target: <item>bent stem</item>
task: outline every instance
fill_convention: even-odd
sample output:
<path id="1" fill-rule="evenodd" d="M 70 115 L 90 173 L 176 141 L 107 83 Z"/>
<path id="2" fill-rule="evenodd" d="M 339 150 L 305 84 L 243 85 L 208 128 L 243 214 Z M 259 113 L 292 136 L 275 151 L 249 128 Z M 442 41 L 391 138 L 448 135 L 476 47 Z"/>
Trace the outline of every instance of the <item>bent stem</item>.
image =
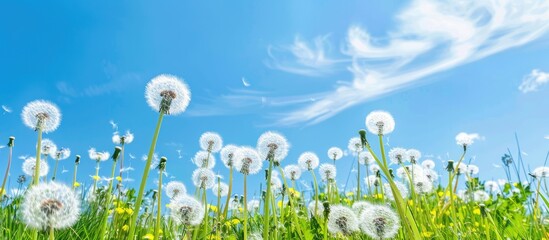
<path id="1" fill-rule="evenodd" d="M 135 239 L 135 234 L 136 222 L 138 215 L 142 202 L 145 188 L 153 156 L 161 125 L 163 118 L 165 112 L 161 111 L 158 118 L 157 125 L 155 130 L 150 148 L 145 166 L 137 198 L 135 204 L 134 210 L 130 220 L 130 227 L 128 237 L 128 239 Z"/>

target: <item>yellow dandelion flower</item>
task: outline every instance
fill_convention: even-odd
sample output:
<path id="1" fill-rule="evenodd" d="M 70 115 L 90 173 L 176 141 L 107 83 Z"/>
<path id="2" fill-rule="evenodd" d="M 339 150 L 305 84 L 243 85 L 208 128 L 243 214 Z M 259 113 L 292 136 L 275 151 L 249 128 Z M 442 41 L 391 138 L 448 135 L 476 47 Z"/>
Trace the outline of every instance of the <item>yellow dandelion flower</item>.
<path id="1" fill-rule="evenodd" d="M 481 225 L 477 222 L 474 223 L 475 227 L 479 227 Z"/>
<path id="2" fill-rule="evenodd" d="M 300 192 L 295 190 L 294 188 L 289 188 L 288 191 L 290 196 L 295 198 L 299 198 L 300 196 Z"/>
<path id="3" fill-rule="evenodd" d="M 78 182 L 74 182 L 74 187 L 79 187 L 80 185 L 80 183 Z"/>
<path id="4" fill-rule="evenodd" d="M 129 230 L 129 226 L 128 225 L 124 225 L 122 228 L 123 231 L 128 231 Z"/>
<path id="5" fill-rule="evenodd" d="M 436 216 L 436 210 L 434 209 L 430 212 L 432 214 L 430 215 Z"/>
<path id="6" fill-rule="evenodd" d="M 240 220 L 235 218 L 236 219 L 232 219 L 231 222 L 230 220 L 231 224 L 236 225 L 240 223 Z"/>
<path id="7" fill-rule="evenodd" d="M 473 214 L 478 215 L 482 214 L 481 213 L 480 208 L 476 208 L 473 210 Z"/>
<path id="8" fill-rule="evenodd" d="M 215 213 L 217 213 L 218 209 L 216 206 L 208 204 L 208 206 L 209 210 Z"/>
<path id="9" fill-rule="evenodd" d="M 277 203 L 277 206 L 280 208 L 282 208 L 283 203 L 280 199 Z"/>
<path id="10" fill-rule="evenodd" d="M 93 179 L 97 181 L 100 180 L 100 176 L 96 175 L 92 177 Z"/>
<path id="11" fill-rule="evenodd" d="M 427 232 L 429 231 L 425 232 L 422 232 L 422 236 L 428 238 L 432 237 L 434 233 L 432 232 Z"/>
<path id="12" fill-rule="evenodd" d="M 355 193 L 353 192 L 348 192 L 347 191 L 346 196 L 351 197 L 349 196 L 354 196 Z"/>
<path id="13" fill-rule="evenodd" d="M 118 176 L 117 175 L 116 179 L 119 183 L 120 182 L 122 181 L 122 177 Z"/>
<path id="14" fill-rule="evenodd" d="M 414 204 L 413 200 L 408 200 L 408 204 L 409 206 L 413 206 Z"/>
<path id="15" fill-rule="evenodd" d="M 149 233 L 145 235 L 144 234 L 143 239 L 147 239 L 151 240 L 154 239 L 154 235 Z"/>
<path id="16" fill-rule="evenodd" d="M 126 208 L 125 210 L 127 214 L 132 215 L 133 213 L 133 209 L 129 208 Z"/>
<path id="17" fill-rule="evenodd" d="M 439 197 L 442 197 L 444 194 L 444 192 L 440 191 L 437 193 Z"/>

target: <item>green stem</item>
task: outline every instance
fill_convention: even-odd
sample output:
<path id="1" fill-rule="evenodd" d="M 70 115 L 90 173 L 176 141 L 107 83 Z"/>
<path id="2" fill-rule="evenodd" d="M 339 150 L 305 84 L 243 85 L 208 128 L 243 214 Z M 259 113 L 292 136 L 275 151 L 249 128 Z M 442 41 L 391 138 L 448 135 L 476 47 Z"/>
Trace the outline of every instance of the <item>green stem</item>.
<path id="1" fill-rule="evenodd" d="M 52 181 L 55 181 L 56 177 L 56 173 L 58 166 L 59 158 L 56 158 L 55 161 L 54 170 L 53 172 Z"/>
<path id="2" fill-rule="evenodd" d="M 315 196 L 315 202 L 314 215 L 316 215 L 318 210 L 318 190 L 318 185 L 316 176 L 313 170 L 309 171 L 312 173 L 313 177 L 314 186 Z"/>
<path id="3" fill-rule="evenodd" d="M 100 160 L 96 160 L 96 170 L 95 174 L 93 178 L 94 178 L 94 185 L 93 189 L 94 195 L 97 187 L 98 176 L 99 177 Z"/>
<path id="4" fill-rule="evenodd" d="M 223 218 L 226 219 L 227 217 L 228 211 L 228 207 L 232 192 L 233 178 L 233 168 L 231 165 L 229 172 L 229 187 L 223 212 Z"/>
<path id="5" fill-rule="evenodd" d="M 54 228 L 50 226 L 49 231 L 49 240 L 53 240 L 55 239 L 54 232 Z"/>
<path id="6" fill-rule="evenodd" d="M 271 198 L 271 177 L 274 159 L 271 158 L 267 160 L 269 161 L 269 166 L 267 174 L 267 188 L 264 202 L 264 206 L 263 227 L 263 239 L 269 240 L 269 234 L 270 236 L 269 229 L 269 224 L 270 226 L 269 218 L 270 210 L 269 212 L 270 204 L 269 202 Z"/>
<path id="7" fill-rule="evenodd" d="M 164 112 L 160 112 L 156 127 L 150 148 L 144 170 L 137 198 L 135 204 L 133 215 L 131 216 L 130 223 L 130 227 L 129 231 L 128 238 L 134 240 L 135 236 L 136 221 L 139 213 L 143 198 L 145 188 L 154 152 L 160 129 L 164 114 Z"/>
<path id="8" fill-rule="evenodd" d="M 161 215 L 161 207 L 162 185 L 162 176 L 163 174 L 161 169 L 159 172 L 158 189 L 157 202 L 158 200 L 157 207 L 157 215 L 154 233 L 154 239 L 159 239 L 160 233 Z"/>
<path id="9" fill-rule="evenodd" d="M 247 176 L 248 175 L 244 174 L 244 204 L 243 213 L 244 217 L 243 224 L 243 232 L 244 240 L 247 240 L 247 236 L 248 218 L 247 199 Z"/>
<path id="10" fill-rule="evenodd" d="M 6 170 L 5 175 L 3 179 L 2 185 L 0 189 L 0 199 L 5 192 L 7 195 L 7 191 L 5 189 L 5 185 L 7 181 L 7 178 L 9 174 L 12 158 L 13 145 L 12 144 L 9 148 L 9 150 L 8 161 Z"/>
<path id="11" fill-rule="evenodd" d="M 112 166 L 111 173 L 111 179 L 109 182 L 109 184 L 106 192 L 106 196 L 105 209 L 103 213 L 103 217 L 99 236 L 102 238 L 104 238 L 108 239 L 108 236 L 106 236 L 106 231 L 109 213 L 109 210 L 111 202 L 111 197 L 112 193 L 111 192 L 115 174 L 116 167 L 117 165 L 116 161 L 115 161 Z"/>
<path id="12" fill-rule="evenodd" d="M 359 152 L 357 152 L 357 194 L 356 199 L 357 201 L 361 199 L 361 189 L 360 172 L 360 165 Z"/>
<path id="13" fill-rule="evenodd" d="M 76 186 L 75 187 L 77 176 L 77 174 L 78 164 L 75 164 L 75 166 L 73 176 L 72 186 L 72 190 L 75 190 Z"/>
<path id="14" fill-rule="evenodd" d="M 39 183 L 40 163 L 41 152 L 42 134 L 42 129 L 43 128 L 39 127 L 37 128 L 38 134 L 37 144 L 36 151 L 36 157 L 35 170 L 33 178 L 33 182 L 32 184 L 33 186 L 38 184 Z M 36 230 L 32 230 L 32 238 L 33 240 L 37 240 L 38 238 L 38 231 Z"/>

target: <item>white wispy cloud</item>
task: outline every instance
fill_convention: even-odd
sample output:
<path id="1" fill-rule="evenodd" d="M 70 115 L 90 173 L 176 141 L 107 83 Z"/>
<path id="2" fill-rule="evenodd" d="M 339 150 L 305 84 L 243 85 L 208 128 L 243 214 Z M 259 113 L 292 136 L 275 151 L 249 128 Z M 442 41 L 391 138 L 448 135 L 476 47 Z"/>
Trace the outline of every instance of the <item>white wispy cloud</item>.
<path id="1" fill-rule="evenodd" d="M 533 69 L 531 73 L 527 75 L 523 78 L 521 83 L 518 88 L 522 93 L 527 93 L 531 92 L 536 91 L 543 85 L 549 83 L 549 73 L 543 72 L 537 69 Z"/>

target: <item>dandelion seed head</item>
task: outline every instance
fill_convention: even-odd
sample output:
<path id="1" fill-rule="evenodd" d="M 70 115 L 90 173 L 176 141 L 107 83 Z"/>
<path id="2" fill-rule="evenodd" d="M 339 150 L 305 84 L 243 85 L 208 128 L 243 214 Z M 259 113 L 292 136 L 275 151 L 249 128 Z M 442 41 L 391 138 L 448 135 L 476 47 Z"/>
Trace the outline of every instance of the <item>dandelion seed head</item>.
<path id="1" fill-rule="evenodd" d="M 374 173 L 376 173 L 380 171 L 381 170 L 380 166 L 376 164 L 372 164 L 371 166 L 370 164 L 369 170 Z"/>
<path id="2" fill-rule="evenodd" d="M 226 183 L 222 182 L 218 182 L 220 183 L 215 183 L 213 187 L 212 186 L 212 191 L 215 196 L 223 197 L 227 196 L 228 192 L 228 190 L 229 186 Z"/>
<path id="3" fill-rule="evenodd" d="M 250 147 L 241 147 L 235 152 L 234 159 L 234 165 L 235 169 L 245 175 L 254 174 L 258 173 L 262 169 L 263 161 L 258 152 L 254 149 Z"/>
<path id="4" fill-rule="evenodd" d="M 498 182 L 489 180 L 491 181 L 486 181 L 484 184 L 485 190 L 491 193 L 499 192 L 499 186 Z"/>
<path id="5" fill-rule="evenodd" d="M 302 173 L 300 167 L 296 165 L 289 165 L 284 168 L 284 173 L 285 177 L 290 179 L 290 180 L 294 181 L 299 179 Z"/>
<path id="6" fill-rule="evenodd" d="M 473 198 L 475 202 L 484 202 L 489 200 L 490 199 L 490 195 L 486 192 L 482 190 L 478 190 L 473 193 Z"/>
<path id="7" fill-rule="evenodd" d="M 119 133 L 118 132 L 114 132 L 113 135 L 112 140 L 114 144 L 128 144 L 132 143 L 134 139 L 134 135 L 128 129 L 124 135 L 119 135 Z"/>
<path id="8" fill-rule="evenodd" d="M 355 154 L 362 151 L 363 149 L 361 139 L 357 137 L 354 137 L 350 139 L 348 143 L 348 150 Z"/>
<path id="9" fill-rule="evenodd" d="M 315 153 L 311 152 L 305 152 L 301 154 L 298 159 L 298 165 L 303 169 L 309 171 L 311 171 L 317 168 L 319 164 L 319 159 L 317 155 Z"/>
<path id="10" fill-rule="evenodd" d="M 467 191 L 463 190 L 458 190 L 457 194 L 456 194 L 458 197 L 459 198 L 463 201 L 467 203 L 468 202 L 469 202 L 474 198 L 470 195 L 472 194 L 468 194 Z"/>
<path id="11" fill-rule="evenodd" d="M 406 199 L 409 195 L 409 191 L 407 186 L 401 182 L 399 181 L 394 181 L 394 183 L 402 198 Z M 392 200 L 390 201 L 395 201 L 394 195 L 392 191 L 389 183 L 385 183 L 383 188 L 387 190 L 384 192 L 387 199 Z"/>
<path id="12" fill-rule="evenodd" d="M 88 150 L 89 158 L 95 161 L 105 161 L 109 159 L 110 155 L 110 153 L 105 151 L 106 152 L 97 152 L 95 148 L 91 148 Z"/>
<path id="13" fill-rule="evenodd" d="M 22 169 L 25 174 L 32 177 L 34 175 L 36 163 L 36 158 L 32 157 L 29 157 L 23 162 Z M 43 177 L 47 175 L 49 171 L 49 166 L 46 161 L 45 161 L 41 159 L 40 161 L 39 172 L 39 177 Z"/>
<path id="14" fill-rule="evenodd" d="M 479 167 L 475 165 L 471 164 L 470 164 L 468 165 L 467 166 L 467 173 L 471 175 L 475 175 L 479 173 Z"/>
<path id="15" fill-rule="evenodd" d="M 322 216 L 324 211 L 325 210 L 323 204 L 319 200 L 318 205 L 316 201 L 311 201 L 308 205 L 308 210 L 311 215 L 320 216 Z M 316 213 L 315 210 L 315 204 L 316 206 Z"/>
<path id="16" fill-rule="evenodd" d="M 166 194 L 171 200 L 186 196 L 187 191 L 185 186 L 182 182 L 178 181 L 171 181 L 167 183 L 165 189 Z"/>
<path id="17" fill-rule="evenodd" d="M 374 175 L 371 175 L 365 178 L 364 179 L 366 185 L 371 187 L 375 187 L 380 186 L 381 182 L 381 181 L 378 177 Z"/>
<path id="18" fill-rule="evenodd" d="M 334 205 L 330 207 L 330 212 L 328 216 L 327 227 L 328 225 L 328 231 L 333 234 L 342 234 L 345 236 L 350 236 L 355 232 L 359 230 L 359 225 L 358 220 L 354 212 L 350 208 L 340 205 Z"/>
<path id="19" fill-rule="evenodd" d="M 249 237 L 247 238 L 250 240 L 263 240 L 263 238 L 261 234 L 259 233 L 251 233 Z"/>
<path id="20" fill-rule="evenodd" d="M 353 203 L 351 209 L 355 212 L 356 216 L 360 216 L 363 211 L 367 208 L 372 207 L 372 204 L 366 201 L 357 201 Z"/>
<path id="21" fill-rule="evenodd" d="M 548 178 L 549 176 L 549 167 L 542 166 L 540 167 L 535 168 L 533 172 L 531 173 L 537 178 Z"/>
<path id="22" fill-rule="evenodd" d="M 398 148 L 392 148 L 388 153 L 390 161 L 394 164 L 398 164 L 399 165 L 403 163 L 408 159 L 407 150 L 403 148 Z"/>
<path id="23" fill-rule="evenodd" d="M 375 160 L 373 156 L 370 152 L 364 151 L 365 152 L 360 152 L 358 157 L 360 165 L 368 165 L 372 164 Z"/>
<path id="24" fill-rule="evenodd" d="M 223 163 L 227 168 L 231 168 L 233 166 L 234 162 L 234 157 L 235 153 L 238 149 L 238 147 L 230 144 L 225 146 L 221 149 L 220 154 L 221 160 Z"/>
<path id="25" fill-rule="evenodd" d="M 287 155 L 289 150 L 290 145 L 284 136 L 275 132 L 269 131 L 262 134 L 259 138 L 257 144 L 257 148 L 258 152 L 263 159 L 267 159 L 271 155 L 275 162 L 279 162 L 284 159 Z"/>
<path id="26" fill-rule="evenodd" d="M 433 183 L 427 177 L 423 176 L 424 177 L 416 176 L 415 176 L 413 180 L 414 185 L 414 189 L 417 195 L 418 194 L 427 194 L 433 191 Z"/>
<path id="27" fill-rule="evenodd" d="M 25 223 L 31 228 L 43 230 L 51 227 L 55 229 L 61 229 L 69 227 L 75 224 L 79 217 L 80 211 L 80 201 L 76 194 L 67 186 L 54 182 L 48 183 L 41 183 L 32 187 L 26 192 L 21 206 L 22 218 Z"/>
<path id="28" fill-rule="evenodd" d="M 61 120 L 61 113 L 58 107 L 54 104 L 50 102 L 42 100 L 36 100 L 28 103 L 23 109 L 21 115 L 24 124 L 30 128 L 34 130 L 38 129 L 40 126 L 44 133 L 52 132 L 56 130 L 60 124 Z"/>
<path id="29" fill-rule="evenodd" d="M 204 208 L 200 202 L 193 198 L 189 196 L 183 196 L 171 202 L 169 207 L 171 211 L 171 218 L 178 224 L 189 225 L 194 226 L 199 225 L 202 221 L 204 217 L 205 213 L 204 212 Z"/>
<path id="30" fill-rule="evenodd" d="M 336 176 L 337 172 L 337 171 L 336 167 L 332 164 L 328 164 L 324 163 L 326 164 L 321 164 L 319 168 L 319 171 L 321 178 L 323 181 L 334 180 Z"/>
<path id="31" fill-rule="evenodd" d="M 271 179 L 271 189 L 276 192 L 276 191 L 280 191 L 282 188 L 282 182 L 280 178 L 275 176 L 272 176 Z"/>
<path id="32" fill-rule="evenodd" d="M 423 168 L 428 169 L 434 169 L 435 167 L 435 162 L 433 160 L 427 159 L 429 160 L 424 160 L 421 164 Z"/>
<path id="33" fill-rule="evenodd" d="M 409 149 L 406 151 L 407 159 L 407 160 L 413 164 L 415 164 L 421 157 L 421 152 L 419 150 L 413 149 Z"/>
<path id="34" fill-rule="evenodd" d="M 430 169 L 425 169 L 424 168 L 423 173 L 425 176 L 426 177 L 432 182 L 433 182 L 437 181 L 439 177 L 438 173 L 434 170 Z"/>
<path id="35" fill-rule="evenodd" d="M 395 211 L 390 208 L 386 206 L 379 205 L 375 205 L 371 207 L 364 210 L 360 217 L 360 229 L 366 234 L 372 238 L 377 239 L 390 239 L 395 237 L 400 227 L 400 220 Z"/>
<path id="36" fill-rule="evenodd" d="M 395 122 L 394 119 L 390 113 L 383 111 L 373 111 L 367 115 L 365 122 L 367 128 L 372 134 L 379 135 L 385 135 L 390 133 L 394 131 L 395 126 Z"/>
<path id="37" fill-rule="evenodd" d="M 206 132 L 201 135 L 199 142 L 202 149 L 202 150 L 207 151 L 214 152 L 219 152 L 222 148 L 223 142 L 221 137 L 218 133 L 212 132 Z"/>
<path id="38" fill-rule="evenodd" d="M 215 183 L 215 174 L 212 170 L 203 168 L 199 168 L 195 170 L 194 169 L 192 176 L 193 184 L 198 188 L 208 189 L 212 188 Z"/>
<path id="39" fill-rule="evenodd" d="M 191 99 L 191 93 L 189 88 L 183 80 L 175 76 L 166 74 L 155 76 L 146 86 L 145 97 L 148 104 L 154 111 L 163 111 L 167 114 L 176 115 L 185 111 Z"/>
<path id="40" fill-rule="evenodd" d="M 479 134 L 475 133 L 470 134 L 463 132 L 461 132 L 457 134 L 455 138 L 457 146 L 458 145 L 460 145 L 466 147 L 474 143 L 474 139 L 475 140 L 480 138 Z"/>
<path id="41" fill-rule="evenodd" d="M 41 142 L 41 151 L 43 155 L 55 156 L 55 155 L 57 152 L 57 146 L 52 140 L 48 139 L 43 139 Z"/>
<path id="42" fill-rule="evenodd" d="M 255 200 L 252 200 L 248 201 L 247 206 L 248 211 L 251 212 L 255 212 L 259 211 L 260 206 L 260 202 L 261 201 L 253 199 Z"/>
<path id="43" fill-rule="evenodd" d="M 229 210 L 239 210 L 239 209 L 241 206 L 239 199 L 237 195 L 235 195 L 232 199 L 231 197 L 228 207 Z"/>
<path id="44" fill-rule="evenodd" d="M 214 155 L 209 153 L 206 151 L 198 151 L 195 155 L 193 159 L 193 161 L 197 167 L 201 168 L 205 168 L 210 169 L 214 168 L 215 164 L 215 159 Z"/>
<path id="45" fill-rule="evenodd" d="M 70 157 L 71 153 L 70 149 L 68 148 L 62 148 L 55 153 L 55 158 L 59 160 L 64 160 Z"/>
<path id="46" fill-rule="evenodd" d="M 457 165 L 457 173 L 459 174 L 463 174 L 467 173 L 468 166 L 466 165 L 468 164 L 460 163 L 458 167 Z"/>
<path id="47" fill-rule="evenodd" d="M 338 160 L 342 158 L 343 157 L 343 153 L 342 149 L 341 149 L 337 147 L 333 147 L 329 148 L 327 153 L 328 157 L 332 160 Z"/>

